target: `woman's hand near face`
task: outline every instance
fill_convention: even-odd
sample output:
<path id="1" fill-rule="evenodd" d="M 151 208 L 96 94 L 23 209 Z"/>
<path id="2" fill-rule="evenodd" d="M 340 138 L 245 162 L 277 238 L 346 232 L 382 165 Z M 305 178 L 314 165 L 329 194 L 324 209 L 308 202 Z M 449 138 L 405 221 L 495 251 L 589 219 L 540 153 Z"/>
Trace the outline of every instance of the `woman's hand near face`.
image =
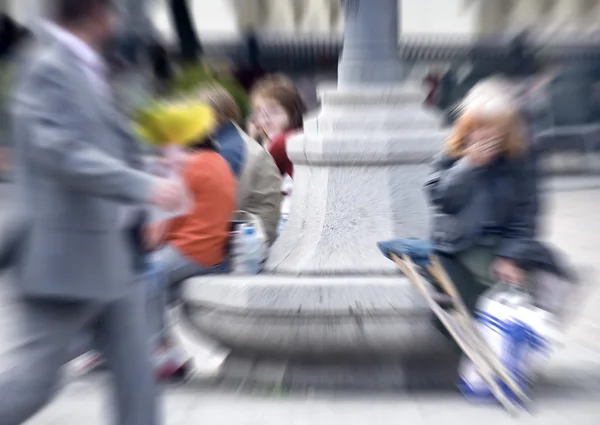
<path id="1" fill-rule="evenodd" d="M 476 141 L 471 143 L 467 148 L 466 153 L 466 157 L 471 164 L 476 167 L 481 167 L 489 164 L 500 154 L 501 144 L 498 139 L 490 139 L 488 140 Z"/>
<path id="2" fill-rule="evenodd" d="M 514 263 L 514 261 L 504 258 L 500 257 L 495 260 L 492 265 L 490 271 L 492 275 L 499 280 L 506 282 L 513 285 L 520 286 L 525 285 L 525 274 L 523 270 Z"/>

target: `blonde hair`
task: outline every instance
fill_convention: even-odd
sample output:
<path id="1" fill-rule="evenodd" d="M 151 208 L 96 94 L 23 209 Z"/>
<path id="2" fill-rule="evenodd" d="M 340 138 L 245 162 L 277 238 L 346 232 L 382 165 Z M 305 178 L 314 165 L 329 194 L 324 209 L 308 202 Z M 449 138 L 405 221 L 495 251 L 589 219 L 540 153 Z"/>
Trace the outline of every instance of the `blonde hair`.
<path id="1" fill-rule="evenodd" d="M 214 83 L 205 86 L 200 89 L 197 94 L 197 98 L 212 108 L 217 116 L 219 126 L 228 121 L 230 121 L 239 126 L 243 126 L 243 119 L 241 111 L 237 103 L 233 97 L 225 88 L 218 84 Z"/>
<path id="2" fill-rule="evenodd" d="M 282 74 L 271 74 L 261 79 L 252 87 L 250 95 L 252 101 L 258 98 L 267 98 L 272 99 L 279 103 L 287 113 L 290 123 L 290 128 L 297 128 L 302 127 L 304 114 L 307 112 L 307 107 L 303 97 L 292 80 L 288 77 Z"/>
<path id="3" fill-rule="evenodd" d="M 512 94 L 514 88 L 506 81 L 499 78 L 490 78 L 479 83 L 472 88 L 464 99 L 457 107 L 459 116 L 453 127 L 452 133 L 446 145 L 446 151 L 452 158 L 458 158 L 464 155 L 467 139 L 470 134 L 479 128 L 493 126 L 501 128 L 506 132 L 503 141 L 503 155 L 508 158 L 518 158 L 525 154 L 528 147 L 526 128 L 525 124 L 519 112 L 517 99 Z"/>

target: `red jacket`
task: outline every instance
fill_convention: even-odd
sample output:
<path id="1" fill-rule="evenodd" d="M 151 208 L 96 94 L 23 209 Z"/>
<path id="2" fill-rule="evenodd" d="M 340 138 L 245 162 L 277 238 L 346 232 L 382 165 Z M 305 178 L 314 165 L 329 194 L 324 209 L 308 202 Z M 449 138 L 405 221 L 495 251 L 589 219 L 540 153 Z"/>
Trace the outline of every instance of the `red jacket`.
<path id="1" fill-rule="evenodd" d="M 273 138 L 273 139 L 269 148 L 269 152 L 272 156 L 282 176 L 287 174 L 293 179 L 293 165 L 288 156 L 287 151 L 287 141 L 289 137 L 297 132 L 297 129 L 284 132 Z"/>

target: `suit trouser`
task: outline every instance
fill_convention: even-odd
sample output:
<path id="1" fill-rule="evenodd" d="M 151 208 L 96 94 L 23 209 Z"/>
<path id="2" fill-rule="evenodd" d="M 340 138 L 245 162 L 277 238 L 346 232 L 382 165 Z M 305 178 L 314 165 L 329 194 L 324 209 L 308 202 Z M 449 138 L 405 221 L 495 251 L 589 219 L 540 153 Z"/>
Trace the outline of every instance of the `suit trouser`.
<path id="1" fill-rule="evenodd" d="M 135 284 L 129 295 L 118 300 L 100 304 L 84 302 L 67 302 L 43 299 L 18 299 L 16 307 L 15 324 L 18 328 L 17 341 L 4 358 L 0 360 L 0 366 L 7 369 L 0 374 L 0 424 L 5 425 L 18 425 L 23 423 L 45 406 L 51 399 L 58 386 L 61 368 L 69 359 L 68 346 L 82 330 L 89 329 L 95 335 L 95 344 L 102 351 L 113 374 L 113 398 L 116 423 L 120 425 L 158 425 L 157 391 L 150 362 L 148 336 L 144 321 L 144 296 L 140 295 L 141 285 Z"/>

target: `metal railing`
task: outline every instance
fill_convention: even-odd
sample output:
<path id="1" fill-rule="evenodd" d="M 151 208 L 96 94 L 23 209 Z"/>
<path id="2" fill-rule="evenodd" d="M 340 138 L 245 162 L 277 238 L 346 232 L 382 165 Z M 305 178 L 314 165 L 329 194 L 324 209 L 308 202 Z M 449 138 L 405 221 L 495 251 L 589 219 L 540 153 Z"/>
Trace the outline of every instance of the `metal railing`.
<path id="1" fill-rule="evenodd" d="M 258 63 L 264 70 L 276 67 L 281 70 L 323 69 L 335 67 L 342 51 L 343 37 L 336 35 L 306 35 L 298 36 L 282 34 L 251 35 L 245 39 L 236 40 L 203 42 L 204 54 L 210 58 L 226 58 L 236 63 Z M 408 34 L 401 38 L 398 48 L 398 53 L 401 58 L 409 62 L 460 62 L 468 60 L 501 62 L 509 57 L 514 48 L 513 42 L 515 38 L 505 34 L 482 36 L 476 39 L 462 35 L 430 35 Z M 572 35 L 552 38 L 526 37 L 522 47 L 543 63 L 554 63 L 568 61 L 600 61 L 600 37 L 593 37 L 585 35 Z"/>

